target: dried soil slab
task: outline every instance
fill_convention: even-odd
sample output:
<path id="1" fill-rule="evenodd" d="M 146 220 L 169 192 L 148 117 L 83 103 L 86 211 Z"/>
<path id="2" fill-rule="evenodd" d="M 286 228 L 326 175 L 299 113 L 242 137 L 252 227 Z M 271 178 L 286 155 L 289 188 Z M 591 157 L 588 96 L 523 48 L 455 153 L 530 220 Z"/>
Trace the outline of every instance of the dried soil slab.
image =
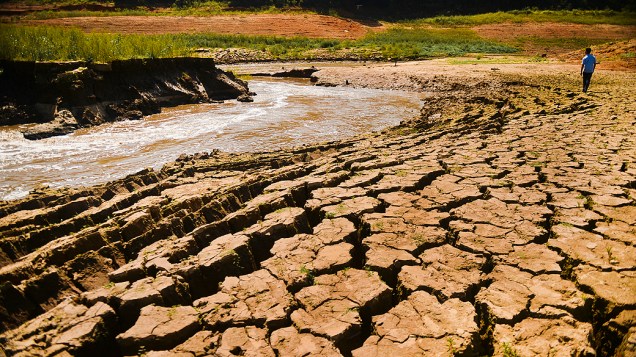
<path id="1" fill-rule="evenodd" d="M 134 322 L 143 307 L 152 304 L 163 306 L 169 306 L 189 303 L 191 301 L 187 286 L 180 277 L 160 276 L 156 278 L 146 278 L 135 282 L 128 288 L 118 295 L 116 289 L 109 291 L 116 294 L 107 298 L 107 301 L 112 302 L 117 306 L 118 315 L 124 324 L 128 326 Z"/>
<path id="2" fill-rule="evenodd" d="M 419 195 L 426 200 L 418 201 L 418 205 L 425 209 L 437 209 L 446 210 L 451 207 L 455 207 L 468 202 L 479 198 L 483 196 L 477 186 L 458 182 L 461 178 L 454 175 L 443 175 L 433 181 L 430 185 L 419 191 Z"/>
<path id="3" fill-rule="evenodd" d="M 597 213 L 593 211 L 582 208 L 574 208 L 570 209 L 557 209 L 553 221 L 555 223 L 560 223 L 572 225 L 580 228 L 584 228 L 588 227 L 595 222 L 603 219 L 603 217 Z"/>
<path id="4" fill-rule="evenodd" d="M 418 186 L 424 182 L 442 174 L 444 171 L 437 162 L 416 162 L 410 161 L 403 164 L 383 169 L 384 176 L 376 183 L 368 187 L 371 192 L 380 193 L 395 191 L 410 191 L 415 190 Z"/>
<path id="5" fill-rule="evenodd" d="M 444 243 L 446 239 L 446 231 L 438 227 L 433 227 L 422 225 L 407 223 L 407 220 L 413 217 L 404 217 L 401 215 L 393 214 L 393 210 L 389 209 L 390 212 L 384 213 L 372 213 L 363 215 L 362 221 L 368 225 L 371 233 L 394 233 L 397 237 L 395 244 L 387 244 L 397 249 L 403 249 L 415 254 L 419 254 L 421 250 L 427 247 L 439 245 Z M 420 214 L 420 217 L 427 217 L 422 219 L 418 219 L 418 223 L 439 223 L 439 220 L 447 217 L 446 213 L 435 211 L 426 211 L 413 209 L 411 212 Z"/>
<path id="6" fill-rule="evenodd" d="M 325 219 L 313 229 L 313 233 L 321 242 L 321 243 L 326 245 L 340 243 L 343 241 L 348 242 L 354 242 L 357 237 L 357 229 L 351 221 L 343 218 L 339 218 L 337 219 Z"/>
<path id="7" fill-rule="evenodd" d="M 580 193 L 576 191 L 570 191 L 565 193 L 556 193 L 552 194 L 552 198 L 549 205 L 562 209 L 570 209 L 583 208 L 587 202 L 585 196 Z"/>
<path id="8" fill-rule="evenodd" d="M 175 275 L 180 275 L 188 282 L 193 296 L 202 296 L 215 290 L 218 283 L 222 281 L 226 276 L 241 275 L 253 270 L 255 265 L 249 243 L 251 238 L 242 234 L 228 234 L 214 240 L 211 244 L 196 255 L 175 265 L 171 273 Z"/>
<path id="9" fill-rule="evenodd" d="M 267 330 L 251 326 L 245 327 L 234 327 L 228 329 L 222 334 L 219 347 L 216 351 L 215 356 L 224 357 L 245 356 L 243 357 L 274 357 L 276 356 L 270 345 L 267 336 Z"/>
<path id="10" fill-rule="evenodd" d="M 478 336 L 479 330 L 475 322 L 476 313 L 473 306 L 467 302 L 463 302 L 458 299 L 449 299 L 441 305 L 434 296 L 422 291 L 412 293 L 407 300 L 401 302 L 385 314 L 373 317 L 374 334 L 366 340 L 363 346 L 353 351 L 353 356 L 401 356 L 412 355 L 435 356 L 447 355 L 451 351 L 460 354 L 470 354 L 476 352 L 473 342 Z"/>
<path id="11" fill-rule="evenodd" d="M 346 266 L 351 262 L 353 246 L 346 242 L 353 242 L 357 232 L 352 222 L 344 218 L 326 219 L 314 228 L 314 235 L 300 234 L 291 238 L 279 239 L 271 250 L 273 257 L 263 262 L 261 266 L 267 269 L 279 279 L 283 280 L 292 291 L 309 284 L 314 275 L 332 273 Z"/>
<path id="12" fill-rule="evenodd" d="M 77 355 L 86 355 L 108 351 L 112 351 L 112 346 L 109 346 L 112 338 L 111 331 L 116 327 L 116 313 L 106 304 L 98 302 L 90 308 L 76 304 L 72 300 L 67 299 L 52 309 L 13 330 L 7 331 L 0 335 L 0 344 L 8 355 L 18 355 L 29 356 L 62 354 Z"/>
<path id="13" fill-rule="evenodd" d="M 560 264 L 564 258 L 544 245 L 538 244 L 529 244 L 524 246 L 515 246 L 513 251 L 510 254 L 497 257 L 498 262 L 517 267 L 521 270 L 532 273 L 533 275 L 549 273 L 560 273 L 561 269 Z"/>
<path id="14" fill-rule="evenodd" d="M 237 277 L 228 277 L 222 284 L 218 293 L 195 301 L 193 305 L 200 312 L 204 322 L 210 329 L 221 331 L 225 328 L 252 325 L 265 326 L 271 329 L 285 325 L 289 319 L 289 314 L 293 306 L 293 297 L 287 292 L 285 284 L 273 276 L 266 270 L 260 270 L 253 273 Z"/>
<path id="15" fill-rule="evenodd" d="M 108 274 L 110 280 L 114 282 L 133 281 L 144 277 L 148 274 L 153 275 L 159 270 L 168 271 L 172 268 L 173 264 L 200 251 L 192 235 L 180 238 L 174 237 L 156 242 L 142 249 L 136 259 L 122 266 L 118 269 Z"/>
<path id="16" fill-rule="evenodd" d="M 532 277 L 529 273 L 522 272 L 514 268 L 497 266 L 488 276 L 493 279 L 493 283 L 486 288 L 482 288 L 476 296 L 476 303 L 480 305 L 489 312 L 490 318 L 497 323 L 512 323 L 522 318 L 527 312 L 527 306 L 532 296 L 532 292 L 528 287 Z M 516 274 L 514 277 L 509 274 Z"/>
<path id="17" fill-rule="evenodd" d="M 543 206 L 525 206 L 514 204 L 507 204 L 495 198 L 487 200 L 479 200 L 468 203 L 451 211 L 452 214 L 474 224 L 487 224 L 496 226 L 502 228 L 517 228 L 524 220 L 537 225 L 544 223 L 548 216 L 554 212 Z"/>
<path id="18" fill-rule="evenodd" d="M 271 251 L 274 256 L 261 264 L 261 266 L 269 271 L 279 279 L 283 280 L 288 285 L 290 289 L 295 290 L 299 288 L 310 284 L 313 276 L 328 273 L 334 273 L 338 270 L 343 268 L 351 263 L 354 246 L 348 243 L 343 242 L 336 244 L 324 245 L 315 235 L 301 234 L 290 238 L 281 239 L 277 241 Z"/>
<path id="19" fill-rule="evenodd" d="M 446 245 L 426 250 L 420 256 L 422 266 L 403 266 L 398 276 L 398 283 L 408 291 L 424 290 L 437 296 L 443 300 L 458 298 L 464 300 L 473 295 L 482 283 L 485 276 L 482 270 L 487 260 L 482 256 L 462 251 L 450 245 Z"/>
<path id="20" fill-rule="evenodd" d="M 514 203 L 528 205 L 542 205 L 547 199 L 546 193 L 535 189 L 520 187 L 518 182 L 514 181 L 514 178 L 509 175 L 508 174 L 507 179 L 512 179 L 516 186 L 510 187 L 494 188 L 489 190 L 490 195 L 506 203 Z M 533 174 L 536 180 L 536 173 Z"/>
<path id="21" fill-rule="evenodd" d="M 317 189 L 311 192 L 310 196 L 311 198 L 306 202 L 305 207 L 311 211 L 318 211 L 321 207 L 337 204 L 345 200 L 357 197 L 366 196 L 367 190 L 359 187 L 348 188 L 338 187 L 327 187 Z"/>
<path id="22" fill-rule="evenodd" d="M 382 174 L 380 170 L 371 170 L 367 171 L 363 171 L 357 173 L 349 179 L 340 184 L 339 187 L 346 188 L 359 187 L 363 187 L 367 186 L 376 182 L 382 178 Z"/>
<path id="23" fill-rule="evenodd" d="M 243 231 L 244 234 L 250 237 L 250 246 L 256 260 L 260 261 L 270 256 L 269 252 L 276 240 L 281 238 L 290 237 L 298 233 L 309 233 L 311 231 L 304 208 L 290 207 L 280 209 L 265 216 L 264 220 Z"/>
<path id="24" fill-rule="evenodd" d="M 610 222 L 598 222 L 594 231 L 610 239 L 620 241 L 628 245 L 632 246 L 636 245 L 636 225 L 628 225 L 627 223 L 619 221 L 614 221 Z"/>
<path id="25" fill-rule="evenodd" d="M 584 289 L 591 292 L 595 295 L 617 307 L 636 307 L 636 273 L 631 271 L 618 272 L 612 271 L 603 272 L 588 266 L 581 265 L 575 269 L 576 282 Z"/>
<path id="26" fill-rule="evenodd" d="M 391 298 L 391 290 L 385 283 L 381 281 L 377 273 L 373 272 L 354 269 L 345 269 L 334 275 L 323 275 L 316 278 L 313 285 L 302 289 L 294 295 L 304 308 L 292 312 L 291 319 L 301 332 L 307 332 L 330 339 L 336 343 L 352 338 L 359 333 L 362 325 L 361 314 L 373 314 L 389 308 Z"/>
<path id="27" fill-rule="evenodd" d="M 309 356 L 320 357 L 340 357 L 342 355 L 332 342 L 324 338 L 315 336 L 307 333 L 299 333 L 293 326 L 273 331 L 270 338 L 271 347 L 275 350 L 277 356 L 284 357 Z"/>
<path id="28" fill-rule="evenodd" d="M 366 213 L 370 213 L 375 211 L 380 207 L 381 203 L 380 201 L 372 197 L 365 196 L 363 197 L 358 197 L 342 201 L 342 202 L 336 205 L 326 206 L 321 209 L 322 215 L 328 218 L 349 217 L 358 217 Z"/>
<path id="29" fill-rule="evenodd" d="M 476 296 L 476 301 L 487 309 L 492 320 L 498 323 L 511 323 L 520 321 L 520 319 L 529 314 L 550 318 L 558 318 L 572 314 L 576 316 L 584 317 L 590 313 L 584 299 L 585 295 L 582 291 L 578 290 L 573 282 L 566 280 L 555 274 L 545 274 L 534 276 L 510 266 L 498 265 L 487 277 L 493 281 L 487 288 L 483 288 Z"/>
<path id="30" fill-rule="evenodd" d="M 353 242 L 356 232 L 354 225 L 348 220 L 344 218 L 326 219 L 314 228 L 314 235 L 301 234 L 278 240 L 271 249 L 272 257 L 263 262 L 261 266 L 267 269 L 276 277 L 283 280 L 291 290 L 296 290 L 302 286 L 308 285 L 315 274 L 332 273 L 349 264 L 352 258 L 353 246 L 345 241 Z"/>
<path id="31" fill-rule="evenodd" d="M 496 325 L 493 333 L 495 356 L 509 356 L 515 353 L 519 356 L 597 356 L 590 342 L 593 331 L 591 324 L 578 321 L 571 317 L 564 317 L 559 319 L 544 319 L 528 318 L 512 326 L 508 325 Z"/>
<path id="32" fill-rule="evenodd" d="M 574 260 L 580 262 L 596 267 L 603 270 L 614 270 L 618 271 L 629 270 L 633 270 L 636 265 L 636 248 L 613 240 L 605 239 L 599 235 L 567 225 L 558 225 L 551 227 L 555 237 L 549 240 L 548 245 Z"/>
<path id="33" fill-rule="evenodd" d="M 618 221 L 626 223 L 632 226 L 636 225 L 636 206 L 632 205 L 633 206 L 611 207 L 599 205 L 594 207 L 595 211 L 615 221 Z"/>
<path id="34" fill-rule="evenodd" d="M 197 311 L 192 306 L 184 306 L 162 307 L 151 305 L 145 307 L 141 310 L 141 314 L 135 325 L 125 332 L 117 336 L 117 342 L 123 352 L 127 354 L 137 354 L 142 347 L 146 350 L 163 350 L 172 348 L 184 342 L 196 333 L 200 328 Z"/>
<path id="35" fill-rule="evenodd" d="M 219 344 L 220 334 L 209 331 L 199 331 L 183 343 L 168 351 L 151 351 L 144 354 L 144 356 L 149 357 L 201 357 L 213 355 Z"/>

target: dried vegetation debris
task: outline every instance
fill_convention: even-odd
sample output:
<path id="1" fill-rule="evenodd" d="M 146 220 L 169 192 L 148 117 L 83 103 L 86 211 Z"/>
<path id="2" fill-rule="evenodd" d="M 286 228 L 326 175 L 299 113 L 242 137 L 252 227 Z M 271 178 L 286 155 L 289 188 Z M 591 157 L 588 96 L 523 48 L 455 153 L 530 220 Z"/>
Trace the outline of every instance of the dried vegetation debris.
<path id="1" fill-rule="evenodd" d="M 385 131 L 339 142 L 274 153 L 250 155 L 214 153 L 183 157 L 159 171 L 147 170 L 105 186 L 63 191 L 40 191 L 21 201 L 0 203 L 0 238 L 0 342 L 7 354 L 88 355 L 100 350 L 114 354 L 181 355 L 316 355 L 578 355 L 629 355 L 635 348 L 636 281 L 633 248 L 636 235 L 636 141 L 633 132 L 635 106 L 615 82 L 605 84 L 607 91 L 584 96 L 545 84 L 520 83 L 476 89 L 460 101 L 439 97 L 428 109 L 442 114 Z M 622 80 L 633 88 L 636 79 L 632 76 Z"/>

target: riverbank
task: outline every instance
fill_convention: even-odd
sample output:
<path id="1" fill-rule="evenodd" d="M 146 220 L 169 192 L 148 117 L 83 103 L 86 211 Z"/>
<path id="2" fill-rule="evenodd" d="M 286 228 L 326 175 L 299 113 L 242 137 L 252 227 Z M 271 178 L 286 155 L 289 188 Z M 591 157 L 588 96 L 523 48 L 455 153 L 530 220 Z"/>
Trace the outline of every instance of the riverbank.
<path id="1" fill-rule="evenodd" d="M 78 129 L 115 121 L 140 119 L 144 116 L 160 112 L 162 107 L 191 103 L 200 103 L 228 99 L 251 100 L 246 83 L 216 68 L 213 60 L 198 58 L 167 58 L 165 59 L 125 60 L 106 63 L 78 62 L 54 62 L 0 61 L 0 125 L 11 125 L 33 123 L 40 123 L 24 131 L 25 138 L 34 140 L 59 135 L 64 135 Z"/>
<path id="2" fill-rule="evenodd" d="M 88 355 L 96 351 L 157 356 L 184 353 L 287 355 L 305 354 L 358 356 L 470 354 L 517 355 L 628 355 L 634 351 L 636 301 L 635 252 L 636 142 L 633 133 L 635 105 L 630 94 L 636 86 L 635 73 L 598 70 L 589 93 L 580 94 L 578 68 L 574 65 L 450 64 L 423 62 L 325 68 L 313 74 L 318 84 L 409 89 L 428 94 L 420 118 L 383 131 L 345 140 L 268 153 L 227 154 L 216 152 L 185 156 L 157 171 L 147 170 L 107 185 L 61 190 L 40 190 L 23 200 L 0 204 L 0 270 L 3 332 L 0 339 L 7 352 Z"/>

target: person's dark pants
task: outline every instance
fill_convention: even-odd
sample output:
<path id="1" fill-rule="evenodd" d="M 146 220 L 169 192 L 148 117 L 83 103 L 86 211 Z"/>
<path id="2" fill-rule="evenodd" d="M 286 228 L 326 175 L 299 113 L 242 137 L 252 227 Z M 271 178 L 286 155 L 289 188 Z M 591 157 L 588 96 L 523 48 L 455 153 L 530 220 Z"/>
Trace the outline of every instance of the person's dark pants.
<path id="1" fill-rule="evenodd" d="M 593 73 L 585 73 L 584 71 L 583 76 L 583 92 L 587 92 L 588 88 L 590 84 L 591 78 Z"/>

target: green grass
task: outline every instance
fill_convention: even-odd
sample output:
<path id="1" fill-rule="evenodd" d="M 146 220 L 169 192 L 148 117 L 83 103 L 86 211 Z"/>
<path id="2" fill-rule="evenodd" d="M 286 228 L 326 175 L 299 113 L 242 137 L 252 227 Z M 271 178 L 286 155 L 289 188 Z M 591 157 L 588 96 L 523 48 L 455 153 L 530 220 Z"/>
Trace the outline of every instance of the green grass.
<path id="1" fill-rule="evenodd" d="M 126 35 L 97 33 L 85 33 L 79 30 L 48 27 L 34 27 L 4 24 L 0 26 L 0 58 L 5 59 L 46 61 L 61 60 L 87 60 L 104 62 L 116 59 L 139 58 L 174 57 L 191 55 L 195 48 L 243 48 L 264 51 L 276 59 L 288 60 L 313 58 L 309 51 L 318 49 L 326 51 L 353 51 L 363 58 L 410 59 L 440 56 L 459 56 L 468 53 L 509 53 L 517 50 L 512 47 L 481 39 L 471 31 L 466 29 L 433 30 L 429 29 L 393 29 L 379 33 L 371 33 L 361 40 L 353 41 L 344 41 L 327 39 L 289 38 L 266 36 L 203 34 Z"/>
<path id="2" fill-rule="evenodd" d="M 363 39 L 355 42 L 353 46 L 379 50 L 385 58 L 404 59 L 449 56 L 459 56 L 469 53 L 508 53 L 517 52 L 515 48 L 478 37 L 473 31 L 466 29 L 420 29 L 395 28 L 382 32 L 369 34 Z"/>
<path id="3" fill-rule="evenodd" d="M 175 57 L 189 55 L 190 50 L 185 41 L 177 36 L 165 35 L 146 36 L 142 35 L 87 34 L 75 29 L 66 29 L 46 27 L 26 27 L 10 25 L 0 25 L 0 58 L 5 59 L 45 61 L 58 60 L 88 60 L 102 62 L 110 61 L 116 59 L 140 58 Z"/>
<path id="4" fill-rule="evenodd" d="M 557 22 L 562 23 L 595 24 L 630 25 L 636 25 L 636 13 L 630 12 L 620 12 L 608 10 L 514 10 L 516 11 L 487 13 L 474 15 L 450 16 L 443 16 L 407 21 L 404 24 L 419 25 L 462 26 L 470 26 L 510 22 L 514 23 L 535 22 Z"/>

